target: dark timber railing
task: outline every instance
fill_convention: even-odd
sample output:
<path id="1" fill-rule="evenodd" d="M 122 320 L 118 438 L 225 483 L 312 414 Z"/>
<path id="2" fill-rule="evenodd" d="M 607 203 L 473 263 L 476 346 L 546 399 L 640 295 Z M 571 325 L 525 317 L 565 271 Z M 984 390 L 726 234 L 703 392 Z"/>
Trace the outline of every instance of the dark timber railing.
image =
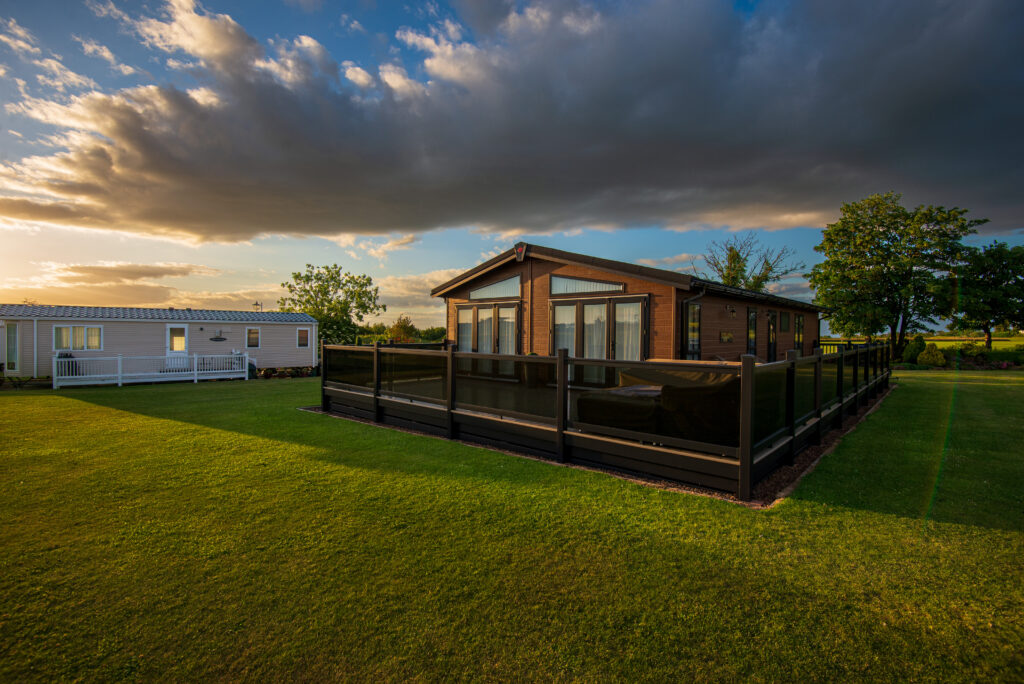
<path id="1" fill-rule="evenodd" d="M 377 346 L 371 347 L 325 345 L 322 351 L 322 410 L 450 437 L 526 452 L 564 462 L 584 463 L 681 481 L 735 493 L 748 500 L 757 481 L 840 424 L 889 384 L 888 344 L 866 345 L 803 357 L 791 350 L 784 361 L 757 365 L 753 356 L 743 356 L 741 363 L 673 362 L 637 362 L 570 358 L 563 349 L 555 356 L 515 356 L 410 348 Z"/>

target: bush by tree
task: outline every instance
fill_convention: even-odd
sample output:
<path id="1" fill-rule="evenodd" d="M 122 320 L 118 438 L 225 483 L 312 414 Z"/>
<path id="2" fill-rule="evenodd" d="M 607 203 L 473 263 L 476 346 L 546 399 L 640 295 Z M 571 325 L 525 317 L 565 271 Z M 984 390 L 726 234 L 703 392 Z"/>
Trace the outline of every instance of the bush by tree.
<path id="1" fill-rule="evenodd" d="M 413 324 L 410 317 L 404 314 L 400 314 L 392 325 L 388 329 L 388 338 L 396 342 L 413 342 L 419 338 L 419 332 Z"/>
<path id="2" fill-rule="evenodd" d="M 423 328 L 420 332 L 420 339 L 425 342 L 443 341 L 447 335 L 447 329 L 442 326 Z"/>
<path id="3" fill-rule="evenodd" d="M 826 227 L 822 242 L 814 249 L 825 255 L 825 261 L 812 268 L 809 280 L 815 292 L 815 302 L 831 310 L 828 326 L 840 336 L 871 335 L 888 331 L 893 358 L 901 358 L 907 343 L 907 333 L 924 330 L 948 310 L 948 301 L 942 294 L 942 287 L 951 267 L 958 264 L 963 251 L 961 239 L 987 220 L 966 219 L 966 209 L 920 206 L 910 211 L 900 204 L 901 194 L 888 192 L 843 205 L 840 220 Z"/>
<path id="4" fill-rule="evenodd" d="M 926 344 L 923 335 L 917 334 L 904 350 L 902 357 L 902 361 L 909 363 L 916 363 L 919 355 L 925 350 Z"/>
<path id="5" fill-rule="evenodd" d="M 946 365 L 946 359 L 935 343 L 929 343 L 924 350 L 920 354 L 917 359 L 917 364 L 930 366 L 941 367 Z"/>
<path id="6" fill-rule="evenodd" d="M 1024 326 L 1024 246 L 1010 247 L 1005 243 L 994 242 L 982 249 L 965 248 L 963 263 L 952 276 L 950 311 L 954 328 L 961 331 L 972 331 L 979 330 L 985 335 L 985 349 L 992 349 L 992 330 Z"/>
<path id="7" fill-rule="evenodd" d="M 289 294 L 279 299 L 278 304 L 281 311 L 307 313 L 318 321 L 320 338 L 327 343 L 352 343 L 365 316 L 380 313 L 386 310 L 385 305 L 378 303 L 379 292 L 368 275 L 355 275 L 341 269 L 339 265 L 317 266 L 307 264 L 305 271 L 292 273 L 292 280 L 281 284 Z"/>
<path id="8" fill-rule="evenodd" d="M 762 292 L 766 290 L 768 285 L 804 268 L 804 264 L 790 261 L 796 252 L 789 247 L 774 249 L 761 245 L 753 232 L 741 236 L 734 236 L 722 242 L 713 241 L 708 244 L 706 253 L 702 257 L 708 268 L 702 272 L 691 263 L 692 270 L 701 277 L 716 280 L 726 285 Z"/>

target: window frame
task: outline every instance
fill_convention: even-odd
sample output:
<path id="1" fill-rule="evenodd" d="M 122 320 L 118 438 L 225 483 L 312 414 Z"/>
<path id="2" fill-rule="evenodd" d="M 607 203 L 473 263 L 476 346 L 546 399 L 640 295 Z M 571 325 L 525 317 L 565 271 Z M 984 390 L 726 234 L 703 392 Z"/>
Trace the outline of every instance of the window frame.
<path id="1" fill-rule="evenodd" d="M 794 347 L 802 352 L 804 348 L 804 329 L 805 323 L 804 314 L 794 314 Z"/>
<path id="2" fill-rule="evenodd" d="M 549 302 L 548 333 L 548 345 L 549 355 L 554 355 L 558 352 L 554 347 L 554 307 L 575 304 L 575 333 L 573 358 L 583 360 L 584 339 L 582 332 L 584 330 L 583 305 L 604 303 L 606 309 L 605 354 L 602 358 L 593 360 L 614 360 L 615 346 L 615 304 L 640 302 L 641 306 L 641 327 L 640 362 L 650 358 L 649 340 L 650 334 L 650 294 L 627 294 L 615 296 L 578 296 L 552 297 Z"/>
<path id="3" fill-rule="evenodd" d="M 51 333 L 52 341 L 52 352 L 73 351 L 104 351 L 105 336 L 102 324 L 83 324 L 61 323 L 53 325 Z M 57 329 L 67 329 L 71 331 L 69 334 L 69 346 L 58 348 L 56 344 Z M 100 332 L 100 343 L 98 348 L 88 348 L 88 330 L 91 328 L 97 328 Z M 80 327 L 84 329 L 83 336 L 85 346 L 81 349 L 74 349 L 74 327 Z"/>
<path id="4" fill-rule="evenodd" d="M 261 349 L 262 341 L 262 336 L 261 327 L 257 326 L 245 326 L 245 349 Z M 254 329 L 257 333 L 257 345 L 252 347 L 249 343 L 249 332 Z"/>
<path id="5" fill-rule="evenodd" d="M 311 328 L 307 327 L 297 327 L 296 330 L 296 349 L 308 349 L 311 345 L 310 337 L 311 333 Z M 302 346 L 299 342 L 299 332 L 306 331 L 306 344 Z"/>
<path id="6" fill-rule="evenodd" d="M 596 296 L 601 297 L 616 296 L 616 292 L 620 296 L 626 294 L 626 287 L 624 282 L 618 281 L 569 276 L 554 273 L 548 275 L 548 294 L 550 299 L 574 299 L 583 296 Z M 602 290 L 557 294 L 553 293 L 553 278 L 559 278 L 584 282 L 591 282 L 606 285 L 612 285 L 620 288 L 616 291 L 608 290 Z"/>
<path id="7" fill-rule="evenodd" d="M 684 303 L 684 328 L 685 332 L 683 350 L 683 358 L 686 360 L 701 360 L 702 350 L 701 338 L 702 334 L 702 306 L 700 301 L 698 301 Z M 697 332 L 695 349 L 691 347 L 690 324 L 690 309 L 696 306 L 697 314 Z"/>
<path id="8" fill-rule="evenodd" d="M 522 299 L 523 289 L 523 273 L 518 273 L 513 275 L 477 288 L 468 292 L 466 296 L 468 304 L 487 304 L 487 303 L 513 300 L 518 301 Z M 473 297 L 473 292 L 513 279 L 518 279 L 519 283 L 518 291 L 518 295 L 501 295 L 496 297 L 476 298 Z"/>
<path id="9" fill-rule="evenodd" d="M 522 309 L 520 301 L 503 298 L 490 301 L 477 301 L 473 303 L 460 303 L 455 306 L 455 342 L 458 346 L 459 312 L 463 310 L 472 310 L 471 332 L 471 349 L 456 348 L 460 352 L 467 352 L 491 354 L 498 354 L 500 329 L 499 314 L 499 309 L 506 308 L 514 308 L 515 312 L 514 317 L 514 350 L 512 355 L 520 355 L 522 343 L 522 322 L 521 313 Z M 492 349 L 484 351 L 478 349 L 479 338 L 478 334 L 479 308 L 490 308 L 492 312 L 491 322 L 492 328 Z"/>
<path id="10" fill-rule="evenodd" d="M 187 322 L 179 323 L 167 323 L 165 326 L 165 355 L 168 356 L 175 354 L 187 355 L 189 352 L 189 326 Z M 180 328 L 184 329 L 185 347 L 184 351 L 171 351 L 171 344 L 170 331 L 174 328 Z"/>

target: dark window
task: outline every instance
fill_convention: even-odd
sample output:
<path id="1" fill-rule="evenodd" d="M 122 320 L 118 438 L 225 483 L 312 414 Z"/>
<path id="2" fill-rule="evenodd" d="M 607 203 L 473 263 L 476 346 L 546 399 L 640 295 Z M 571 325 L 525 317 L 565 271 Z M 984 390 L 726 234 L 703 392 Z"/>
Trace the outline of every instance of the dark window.
<path id="1" fill-rule="evenodd" d="M 779 326 L 780 332 L 789 332 L 790 326 L 790 312 L 781 312 L 780 317 Z"/>
<path id="2" fill-rule="evenodd" d="M 645 298 L 639 297 L 631 298 L 566 300 L 561 298 L 551 303 L 550 354 L 554 355 L 558 349 L 566 348 L 570 356 L 582 358 L 633 360 L 642 360 L 646 358 L 647 334 Z"/>
<path id="3" fill-rule="evenodd" d="M 307 348 L 309 345 L 309 329 L 297 329 L 297 347 L 302 348 Z"/>
<path id="4" fill-rule="evenodd" d="M 687 336 L 686 359 L 697 360 L 701 359 L 701 343 L 700 339 L 701 331 L 701 303 L 689 303 L 687 306 Z"/>
<path id="5" fill-rule="evenodd" d="M 774 362 L 777 358 L 777 312 L 771 311 L 768 314 L 768 339 L 767 362 Z"/>
<path id="6" fill-rule="evenodd" d="M 456 347 L 459 352 L 470 352 L 508 354 L 517 354 L 518 324 L 517 305 L 510 303 L 497 303 L 472 306 L 461 306 L 457 308 Z"/>
<path id="7" fill-rule="evenodd" d="M 802 351 L 803 350 L 804 330 L 804 316 L 801 314 L 796 314 L 794 320 L 794 347 Z"/>
<path id="8" fill-rule="evenodd" d="M 747 313 L 747 354 L 756 356 L 757 347 L 756 343 L 757 331 L 757 308 L 748 308 Z"/>
<path id="9" fill-rule="evenodd" d="M 247 348 L 260 348 L 260 328 L 247 328 L 246 334 L 247 338 Z"/>

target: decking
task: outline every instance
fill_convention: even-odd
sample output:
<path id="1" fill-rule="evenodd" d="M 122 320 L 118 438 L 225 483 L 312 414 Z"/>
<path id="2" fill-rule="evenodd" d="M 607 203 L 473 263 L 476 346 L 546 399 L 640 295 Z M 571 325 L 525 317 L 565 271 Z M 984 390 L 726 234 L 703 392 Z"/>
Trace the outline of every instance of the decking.
<path id="1" fill-rule="evenodd" d="M 87 385 L 145 383 L 177 381 L 193 381 L 216 379 L 248 379 L 249 354 L 211 355 L 182 354 L 161 356 L 129 356 L 74 358 L 53 358 L 53 389 L 68 386 Z"/>

